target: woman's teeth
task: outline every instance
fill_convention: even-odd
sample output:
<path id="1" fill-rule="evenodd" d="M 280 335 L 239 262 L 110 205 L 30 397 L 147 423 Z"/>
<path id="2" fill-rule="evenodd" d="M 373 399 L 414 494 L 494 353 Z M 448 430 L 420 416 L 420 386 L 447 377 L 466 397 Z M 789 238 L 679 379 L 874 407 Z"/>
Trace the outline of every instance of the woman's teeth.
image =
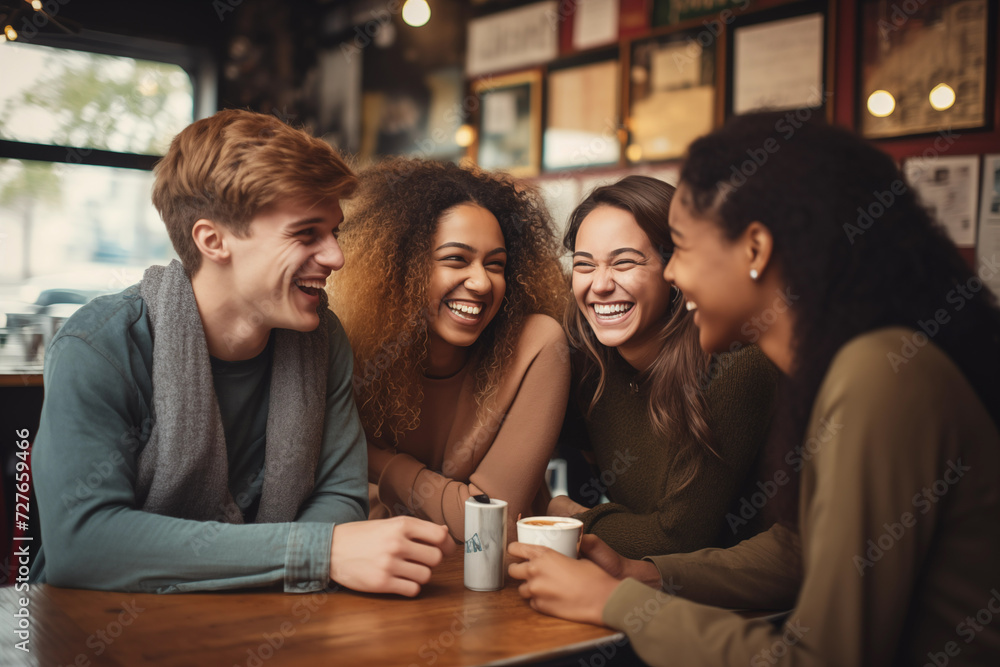
<path id="1" fill-rule="evenodd" d="M 595 303 L 593 306 L 598 317 L 610 319 L 622 315 L 632 309 L 634 305 L 633 303 L 599 304 Z"/>
<path id="2" fill-rule="evenodd" d="M 692 301 L 687 301 L 686 304 L 686 310 L 688 311 L 692 311 L 697 309 L 697 305 Z"/>
<path id="3" fill-rule="evenodd" d="M 482 310 L 482 305 L 467 305 L 448 302 L 446 304 L 452 311 L 460 316 L 469 317 L 469 316 L 474 317 L 479 315 Z"/>

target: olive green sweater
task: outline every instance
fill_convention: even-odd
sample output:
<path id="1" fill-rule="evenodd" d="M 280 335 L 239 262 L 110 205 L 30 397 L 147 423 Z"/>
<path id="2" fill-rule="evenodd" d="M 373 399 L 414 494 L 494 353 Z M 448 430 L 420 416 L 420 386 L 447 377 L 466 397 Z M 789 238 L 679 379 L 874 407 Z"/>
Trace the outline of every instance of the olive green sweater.
<path id="1" fill-rule="evenodd" d="M 688 460 L 682 453 L 693 445 L 703 451 L 689 431 L 664 437 L 655 431 L 648 414 L 649 385 L 635 385 L 641 374 L 618 357 L 608 370 L 606 388 L 591 413 L 583 419 L 587 434 L 577 434 L 575 445 L 591 449 L 599 474 L 581 489 L 582 498 L 596 503 L 603 491 L 610 501 L 578 515 L 588 532 L 596 534 L 621 554 L 631 558 L 691 551 L 732 542 L 732 531 L 725 517 L 736 501 L 753 467 L 768 430 L 778 372 L 756 346 L 748 346 L 736 352 L 713 357 L 707 372 L 692 383 L 691 390 L 704 391 L 708 406 L 707 420 L 714 439 L 713 447 L 721 459 L 706 453 L 701 457 L 697 473 L 687 486 Z M 580 398 L 572 408 L 585 415 L 591 393 L 582 390 Z"/>
<path id="2" fill-rule="evenodd" d="M 653 558 L 667 588 L 679 598 L 625 579 L 602 610 L 605 624 L 625 631 L 639 656 L 649 665 L 779 665 L 977 665 L 1000 665 L 1000 435 L 985 406 L 948 356 L 931 342 L 896 369 L 891 360 L 914 335 L 912 329 L 888 328 L 862 335 L 847 343 L 834 358 L 817 395 L 802 447 L 789 455 L 801 469 L 799 537 L 778 526 L 735 547 Z M 794 608 L 783 626 L 777 627 L 763 619 L 748 619 L 714 606 Z"/>

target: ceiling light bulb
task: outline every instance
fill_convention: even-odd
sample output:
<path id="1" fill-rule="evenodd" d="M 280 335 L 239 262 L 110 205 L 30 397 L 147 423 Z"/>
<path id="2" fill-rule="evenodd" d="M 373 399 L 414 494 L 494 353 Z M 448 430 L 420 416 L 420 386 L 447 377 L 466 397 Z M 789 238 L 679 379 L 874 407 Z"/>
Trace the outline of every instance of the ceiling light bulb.
<path id="1" fill-rule="evenodd" d="M 402 17 L 405 23 L 414 27 L 419 27 L 424 25 L 429 21 L 431 14 L 430 8 L 426 0 L 406 0 L 402 10 Z"/>
<path id="2" fill-rule="evenodd" d="M 931 105 L 935 110 L 942 111 L 949 109 L 955 104 L 956 96 L 954 89 L 950 85 L 943 83 L 938 83 L 931 91 L 929 95 L 929 100 Z"/>
<path id="3" fill-rule="evenodd" d="M 876 90 L 868 97 L 867 107 L 870 114 L 876 117 L 885 117 L 891 115 L 895 109 L 896 103 L 894 98 L 888 91 L 882 90 Z"/>
<path id="4" fill-rule="evenodd" d="M 8 40 L 12 41 L 17 40 L 18 34 L 12 25 L 7 25 L 4 29 L 4 34 Z"/>
<path id="5" fill-rule="evenodd" d="M 31 0 L 31 4 L 32 8 L 36 11 L 40 11 L 42 8 L 42 4 L 41 0 Z"/>
<path id="6" fill-rule="evenodd" d="M 457 145 L 463 148 L 469 147 L 475 141 L 475 132 L 471 125 L 467 124 L 462 124 L 457 130 L 455 136 L 455 141 Z"/>

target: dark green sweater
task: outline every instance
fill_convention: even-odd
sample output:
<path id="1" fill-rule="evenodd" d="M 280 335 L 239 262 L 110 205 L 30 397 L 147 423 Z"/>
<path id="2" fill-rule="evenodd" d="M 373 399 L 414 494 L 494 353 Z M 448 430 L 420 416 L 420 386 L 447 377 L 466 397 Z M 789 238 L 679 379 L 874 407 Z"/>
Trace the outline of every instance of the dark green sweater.
<path id="1" fill-rule="evenodd" d="M 679 488 L 688 476 L 682 445 L 694 439 L 691 432 L 664 437 L 656 434 L 648 415 L 648 383 L 635 391 L 629 385 L 641 375 L 618 356 L 609 370 L 605 390 L 591 414 L 583 419 L 587 435 L 573 444 L 591 449 L 600 474 L 580 490 L 584 499 L 597 503 L 602 492 L 611 500 L 577 516 L 585 523 L 585 531 L 596 534 L 622 555 L 631 558 L 690 551 L 726 543 L 731 532 L 725 518 L 753 468 L 769 426 L 778 372 L 757 347 L 750 345 L 734 353 L 714 356 L 708 373 L 693 385 L 698 391 L 705 391 L 709 410 L 708 422 L 714 438 L 713 447 L 723 460 L 708 454 L 702 456 L 697 476 L 683 488 Z M 573 407 L 577 419 L 586 412 L 590 394 L 585 390 Z"/>

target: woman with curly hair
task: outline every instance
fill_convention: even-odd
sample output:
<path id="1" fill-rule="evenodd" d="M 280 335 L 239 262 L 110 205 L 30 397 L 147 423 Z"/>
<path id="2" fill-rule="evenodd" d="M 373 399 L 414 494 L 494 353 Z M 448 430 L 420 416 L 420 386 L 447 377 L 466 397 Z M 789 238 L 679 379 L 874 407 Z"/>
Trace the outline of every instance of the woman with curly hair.
<path id="1" fill-rule="evenodd" d="M 626 631 L 638 655 L 650 665 L 726 665 L 749 664 L 844 665 L 1000 664 L 998 569 L 1000 552 L 1000 307 L 984 281 L 1000 270 L 994 258 L 972 272 L 940 225 L 931 219 L 891 158 L 849 131 L 789 113 L 762 113 L 739 117 L 691 145 L 669 221 L 676 250 L 663 275 L 683 290 L 704 350 L 716 351 L 747 338 L 754 325 L 760 348 L 787 376 L 775 428 L 773 490 L 793 490 L 798 504 L 782 523 L 736 546 L 636 561 L 621 558 L 591 535 L 582 544 L 585 560 L 571 561 L 542 548 L 512 543 L 510 553 L 530 559 L 509 568 L 534 608 L 563 617 L 608 625 Z M 792 609 L 781 623 L 745 618 L 719 607 Z M 775 307 L 777 294 L 793 297 L 791 307 Z M 766 154 L 762 166 L 746 156 Z"/>
<path id="2" fill-rule="evenodd" d="M 547 514 L 577 517 L 584 522 L 585 531 L 597 535 L 620 554 L 633 558 L 728 545 L 745 521 L 734 514 L 726 518 L 752 468 L 769 428 L 777 371 L 755 345 L 739 346 L 715 357 L 704 352 L 698 344 L 698 331 L 680 293 L 661 275 L 673 249 L 667 219 L 675 187 L 653 177 L 634 175 L 593 191 L 573 212 L 562 244 L 572 255 L 572 288 L 577 306 L 568 310 L 564 323 L 574 354 L 572 396 L 562 439 L 582 449 L 597 467 L 599 483 L 584 485 L 584 496 L 597 500 L 602 490 L 610 501 L 588 509 L 563 495 L 552 499 Z"/>
<path id="3" fill-rule="evenodd" d="M 547 213 L 532 190 L 521 188 L 507 176 L 465 169 L 449 164 L 400 158 L 388 160 L 363 172 L 358 193 L 348 206 L 341 243 L 349 262 L 329 281 L 330 302 L 344 324 L 355 354 L 355 393 L 369 441 L 369 482 L 374 485 L 371 518 L 410 513 L 448 526 L 456 541 L 464 540 L 464 502 L 469 496 L 483 493 L 507 502 L 511 522 L 520 514 L 543 513 L 549 496 L 542 479 L 559 432 L 568 396 L 569 368 L 565 340 L 557 320 L 565 305 L 565 283 Z"/>

